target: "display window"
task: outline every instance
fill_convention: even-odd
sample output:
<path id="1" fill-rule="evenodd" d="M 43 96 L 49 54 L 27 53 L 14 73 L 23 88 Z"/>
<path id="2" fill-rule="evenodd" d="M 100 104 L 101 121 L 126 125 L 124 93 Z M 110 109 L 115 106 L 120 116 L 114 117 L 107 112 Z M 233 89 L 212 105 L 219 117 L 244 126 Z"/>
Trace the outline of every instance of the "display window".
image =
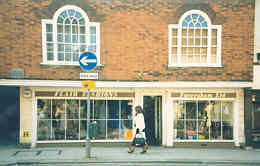
<path id="1" fill-rule="evenodd" d="M 200 100 L 196 101 L 192 100 L 177 100 L 173 102 L 174 108 L 174 139 L 177 140 L 233 140 L 233 101 L 212 101 L 204 100 L 206 101 Z"/>
<path id="2" fill-rule="evenodd" d="M 87 117 L 88 107 L 87 100 L 79 99 L 55 99 L 37 99 L 37 141 L 58 140 L 86 140 L 87 122 Z M 93 140 L 129 140 L 129 131 L 132 131 L 133 124 L 132 121 L 132 106 L 133 100 L 90 100 L 90 116 L 89 137 Z"/>

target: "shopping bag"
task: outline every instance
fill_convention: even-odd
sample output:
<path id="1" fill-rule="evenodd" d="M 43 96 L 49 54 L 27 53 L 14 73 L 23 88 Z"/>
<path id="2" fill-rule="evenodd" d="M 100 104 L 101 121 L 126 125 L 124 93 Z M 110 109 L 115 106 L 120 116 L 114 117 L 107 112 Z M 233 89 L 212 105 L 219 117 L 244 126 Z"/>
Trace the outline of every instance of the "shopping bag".
<path id="1" fill-rule="evenodd" d="M 142 133 L 139 133 L 135 135 L 134 141 L 135 145 L 144 145 L 145 143 L 145 139 Z"/>

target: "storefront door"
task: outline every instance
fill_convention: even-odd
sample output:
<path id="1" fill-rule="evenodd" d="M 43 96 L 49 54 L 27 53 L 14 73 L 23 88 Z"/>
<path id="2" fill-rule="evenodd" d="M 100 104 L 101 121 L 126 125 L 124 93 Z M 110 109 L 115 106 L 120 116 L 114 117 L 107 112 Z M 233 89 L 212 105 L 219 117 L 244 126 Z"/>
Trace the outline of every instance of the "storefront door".
<path id="1" fill-rule="evenodd" d="M 147 143 L 150 145 L 161 145 L 162 143 L 162 96 L 144 96 L 143 99 L 144 117 L 145 118 L 146 130 Z"/>
<path id="2" fill-rule="evenodd" d="M 4 146 L 9 145 L 13 146 L 18 144 L 19 134 L 19 118 L 20 120 L 19 107 L 20 103 L 19 96 L 19 88 L 17 87 L 9 87 L 1 86 L 0 89 L 0 139 L 0 146 Z"/>

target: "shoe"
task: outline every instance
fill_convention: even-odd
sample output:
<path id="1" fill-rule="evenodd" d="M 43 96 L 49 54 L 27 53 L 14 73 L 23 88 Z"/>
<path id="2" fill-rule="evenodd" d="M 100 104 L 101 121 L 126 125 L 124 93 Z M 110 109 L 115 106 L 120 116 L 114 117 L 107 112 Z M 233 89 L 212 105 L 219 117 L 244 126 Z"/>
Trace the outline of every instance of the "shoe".
<path id="1" fill-rule="evenodd" d="M 128 153 L 133 153 L 135 151 L 128 150 Z"/>
<path id="2" fill-rule="evenodd" d="M 141 151 L 143 152 L 141 152 L 139 153 L 143 154 L 147 152 L 146 150 Z"/>

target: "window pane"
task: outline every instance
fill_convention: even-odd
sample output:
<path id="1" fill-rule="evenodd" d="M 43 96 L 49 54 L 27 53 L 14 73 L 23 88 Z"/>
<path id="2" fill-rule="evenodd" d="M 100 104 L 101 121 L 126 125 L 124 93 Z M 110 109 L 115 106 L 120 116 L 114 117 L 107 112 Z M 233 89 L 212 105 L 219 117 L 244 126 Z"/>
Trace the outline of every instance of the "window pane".
<path id="1" fill-rule="evenodd" d="M 71 43 L 71 35 L 69 34 L 65 34 L 65 43 Z"/>
<path id="2" fill-rule="evenodd" d="M 217 29 L 212 29 L 212 37 L 218 38 L 217 37 Z"/>
<path id="3" fill-rule="evenodd" d="M 51 135 L 51 120 L 38 120 L 37 125 L 37 140 L 41 141 L 42 140 L 50 140 L 52 136 Z"/>
<path id="4" fill-rule="evenodd" d="M 63 38 L 63 34 L 58 34 L 58 42 L 64 42 Z"/>
<path id="5" fill-rule="evenodd" d="M 47 60 L 49 61 L 54 60 L 54 57 L 53 52 L 48 52 L 47 55 Z"/>
<path id="6" fill-rule="evenodd" d="M 46 24 L 46 32 L 53 32 L 53 28 L 52 24 Z"/>
<path id="7" fill-rule="evenodd" d="M 182 36 L 185 37 L 187 36 L 187 29 L 182 29 Z M 176 36 L 177 36 L 177 35 L 176 34 Z"/>
<path id="8" fill-rule="evenodd" d="M 177 29 L 172 29 L 172 36 L 177 37 Z"/>
<path id="9" fill-rule="evenodd" d="M 96 35 L 96 27 L 91 26 L 90 29 L 90 34 L 95 35 Z"/>
<path id="10" fill-rule="evenodd" d="M 191 46 L 194 46 L 194 38 L 189 38 L 188 40 L 188 44 Z"/>
<path id="11" fill-rule="evenodd" d="M 207 46 L 208 42 L 207 44 L 207 38 L 203 38 L 202 41 L 202 46 Z"/>
<path id="12" fill-rule="evenodd" d="M 202 36 L 205 37 L 207 36 L 207 29 L 202 29 Z"/>
<path id="13" fill-rule="evenodd" d="M 94 45 L 90 46 L 89 47 L 89 51 L 95 53 L 96 53 L 96 46 L 92 46 Z"/>
<path id="14" fill-rule="evenodd" d="M 57 25 L 57 32 L 59 33 L 63 33 L 63 25 Z"/>
<path id="15" fill-rule="evenodd" d="M 71 33 L 71 25 L 65 25 L 65 33 Z"/>
<path id="16" fill-rule="evenodd" d="M 181 54 L 187 54 L 187 48 L 186 47 L 182 47 L 182 51 Z"/>
<path id="17" fill-rule="evenodd" d="M 65 18 L 68 17 L 67 11 L 66 10 L 62 12 L 61 15 L 61 16 Z"/>
<path id="18" fill-rule="evenodd" d="M 64 51 L 64 44 L 58 44 L 58 49 L 59 53 L 60 51 Z"/>
<path id="19" fill-rule="evenodd" d="M 131 140 L 133 139 L 133 135 L 132 122 L 131 120 L 120 120 L 121 128 L 118 130 L 120 131 L 119 135 L 119 139 Z M 129 133 L 130 131 L 130 135 Z"/>
<path id="20" fill-rule="evenodd" d="M 200 55 L 194 55 L 194 62 L 196 63 L 200 63 Z"/>
<path id="21" fill-rule="evenodd" d="M 71 21 L 68 17 L 65 21 L 65 24 L 69 25 L 70 23 L 71 25 Z"/>
<path id="22" fill-rule="evenodd" d="M 86 130 L 87 126 L 86 128 L 87 123 L 86 122 L 88 121 L 84 120 L 80 120 L 80 140 L 85 140 L 86 138 Z"/>
<path id="23" fill-rule="evenodd" d="M 187 39 L 186 38 L 182 38 L 182 45 L 186 46 L 187 44 Z"/>
<path id="24" fill-rule="evenodd" d="M 189 29 L 188 31 L 188 35 L 189 37 L 193 37 L 194 35 L 195 30 L 193 29 Z"/>
<path id="25" fill-rule="evenodd" d="M 70 16 L 74 16 L 75 14 L 75 10 L 68 10 L 68 15 Z"/>
<path id="26" fill-rule="evenodd" d="M 105 139 L 106 137 L 106 129 L 107 123 L 106 125 L 107 121 L 105 120 L 96 120 L 97 126 L 97 134 L 96 139 Z"/>
<path id="27" fill-rule="evenodd" d="M 87 100 L 80 100 L 80 118 L 83 119 L 87 119 L 87 115 L 88 107 Z M 90 114 L 90 119 L 94 119 L 94 113 L 96 113 L 96 106 L 93 110 L 93 100 L 90 100 L 90 111 L 91 109 Z M 86 95 L 87 97 L 87 94 Z"/>
<path id="28" fill-rule="evenodd" d="M 79 20 L 79 24 L 81 25 L 85 25 L 85 20 L 83 18 Z"/>
<path id="29" fill-rule="evenodd" d="M 132 105 L 130 104 L 134 101 L 130 100 L 123 100 L 125 101 L 121 101 L 121 117 L 119 117 L 123 120 L 129 120 L 131 121 L 133 119 L 132 114 L 133 114 L 132 109 Z M 129 126 L 128 128 L 130 128 Z"/>
<path id="30" fill-rule="evenodd" d="M 70 44 L 66 44 L 65 47 L 65 52 L 71 52 L 71 45 Z"/>
<path id="31" fill-rule="evenodd" d="M 189 55 L 193 54 L 194 48 L 187 48 L 188 53 Z"/>
<path id="32" fill-rule="evenodd" d="M 74 62 L 78 61 L 79 54 L 77 52 L 73 52 L 73 60 Z"/>
<path id="33" fill-rule="evenodd" d="M 38 99 L 37 102 L 37 118 L 38 120 L 43 119 L 51 119 L 51 100 L 49 99 Z"/>
<path id="34" fill-rule="evenodd" d="M 74 26 L 73 24 L 72 29 L 72 33 L 74 34 L 78 34 L 78 26 Z"/>
<path id="35" fill-rule="evenodd" d="M 177 55 L 172 55 L 171 60 L 172 63 L 177 63 Z"/>
<path id="36" fill-rule="evenodd" d="M 47 43 L 47 51 L 49 52 L 53 52 L 53 43 Z"/>
<path id="37" fill-rule="evenodd" d="M 191 101 L 187 102 L 189 101 L 185 102 L 186 110 L 186 118 L 189 119 L 196 119 L 197 117 L 197 112 L 196 114 L 197 110 L 196 102 Z"/>
<path id="38" fill-rule="evenodd" d="M 72 38 L 72 43 L 78 43 L 78 35 L 73 35 Z"/>
<path id="39" fill-rule="evenodd" d="M 58 61 L 64 61 L 64 53 L 62 52 L 61 54 L 59 51 L 58 56 Z"/>
<path id="40" fill-rule="evenodd" d="M 78 24 L 77 20 L 75 18 L 72 22 L 73 26 L 74 25 Z"/>
<path id="41" fill-rule="evenodd" d="M 202 63 L 206 63 L 207 61 L 207 55 L 201 55 L 201 61 Z"/>
<path id="42" fill-rule="evenodd" d="M 67 124 L 66 135 L 66 140 L 78 140 L 79 138 L 79 120 L 67 120 Z"/>
<path id="43" fill-rule="evenodd" d="M 217 43 L 217 38 L 212 38 L 212 45 L 215 45 L 216 47 Z"/>
<path id="44" fill-rule="evenodd" d="M 232 120 L 230 121 L 224 121 L 222 122 L 223 126 L 223 139 L 228 140 L 232 140 L 233 138 L 233 121 Z"/>
<path id="45" fill-rule="evenodd" d="M 86 43 L 85 36 L 86 35 L 80 35 L 80 43 Z"/>
<path id="46" fill-rule="evenodd" d="M 53 40 L 52 37 L 52 33 L 47 33 L 46 36 L 46 40 L 50 42 L 54 41 Z"/>
<path id="47" fill-rule="evenodd" d="M 92 35 L 91 37 L 90 35 L 90 42 L 91 44 L 95 44 L 96 42 L 96 36 Z"/>
<path id="48" fill-rule="evenodd" d="M 63 24 L 64 19 L 63 18 L 59 16 L 57 22 L 57 23 L 62 24 Z"/>
<path id="49" fill-rule="evenodd" d="M 83 16 L 78 12 L 76 10 L 76 15 L 74 16 L 78 19 L 79 19 Z"/>
<path id="50" fill-rule="evenodd" d="M 177 54 L 177 47 L 172 47 L 172 54 Z"/>
<path id="51" fill-rule="evenodd" d="M 195 54 L 199 55 L 200 53 L 200 48 L 195 48 Z"/>
<path id="52" fill-rule="evenodd" d="M 108 112 L 107 116 L 108 114 L 108 119 L 119 119 L 119 101 L 117 100 L 109 100 L 107 105 L 108 107 Z"/>
<path id="53" fill-rule="evenodd" d="M 85 26 L 80 26 L 80 34 L 85 34 Z"/>
<path id="54" fill-rule="evenodd" d="M 186 123 L 186 131 L 187 139 L 194 140 L 198 139 L 197 138 L 197 121 L 195 120 L 187 120 Z"/>
<path id="55" fill-rule="evenodd" d="M 193 63 L 193 56 L 191 55 L 189 56 L 188 57 L 188 63 Z"/>
<path id="56" fill-rule="evenodd" d="M 79 119 L 79 100 L 72 100 L 68 99 L 70 100 L 66 100 L 66 104 L 67 102 L 66 106 L 67 110 L 66 111 L 67 119 Z"/>
<path id="57" fill-rule="evenodd" d="M 232 102 L 222 102 L 221 105 L 222 103 L 221 110 L 222 114 L 222 118 L 223 120 L 227 120 L 228 121 L 233 119 L 233 106 Z"/>
<path id="58" fill-rule="evenodd" d="M 52 126 L 54 134 L 54 137 L 51 139 L 58 140 L 65 140 L 65 120 L 53 120 L 52 122 Z"/>
<path id="59" fill-rule="evenodd" d="M 207 101 L 198 101 L 198 119 L 204 120 L 208 119 L 209 111 L 209 102 Z"/>
<path id="60" fill-rule="evenodd" d="M 176 47 L 177 43 L 177 38 L 173 38 L 172 41 L 172 45 L 175 45 Z"/>
<path id="61" fill-rule="evenodd" d="M 81 45 L 80 48 L 80 52 L 82 53 L 86 51 L 86 46 L 85 45 Z"/>
<path id="62" fill-rule="evenodd" d="M 196 37 L 200 37 L 201 35 L 201 29 L 195 29 L 195 35 Z"/>
<path id="63" fill-rule="evenodd" d="M 187 63 L 186 60 L 187 55 L 186 57 L 186 55 L 182 55 L 181 58 L 181 63 Z"/>
<path id="64" fill-rule="evenodd" d="M 108 120 L 107 122 L 108 124 L 107 129 L 108 131 L 107 130 L 107 135 L 108 139 L 119 139 L 119 120 Z"/>
<path id="65" fill-rule="evenodd" d="M 203 54 L 207 54 L 207 48 L 201 48 L 201 53 Z"/>
<path id="66" fill-rule="evenodd" d="M 71 61 L 71 53 L 65 53 L 65 61 Z"/>
<path id="67" fill-rule="evenodd" d="M 217 59 L 215 55 L 212 55 L 211 58 L 211 63 L 217 63 Z"/>
<path id="68" fill-rule="evenodd" d="M 211 50 L 211 54 L 216 55 L 216 47 L 212 47 Z"/>
<path id="69" fill-rule="evenodd" d="M 186 134 L 184 126 L 185 126 L 184 123 L 186 121 L 182 120 L 176 120 L 176 125 L 174 125 L 175 127 L 174 132 L 174 136 L 175 134 L 176 139 L 186 139 Z"/>

